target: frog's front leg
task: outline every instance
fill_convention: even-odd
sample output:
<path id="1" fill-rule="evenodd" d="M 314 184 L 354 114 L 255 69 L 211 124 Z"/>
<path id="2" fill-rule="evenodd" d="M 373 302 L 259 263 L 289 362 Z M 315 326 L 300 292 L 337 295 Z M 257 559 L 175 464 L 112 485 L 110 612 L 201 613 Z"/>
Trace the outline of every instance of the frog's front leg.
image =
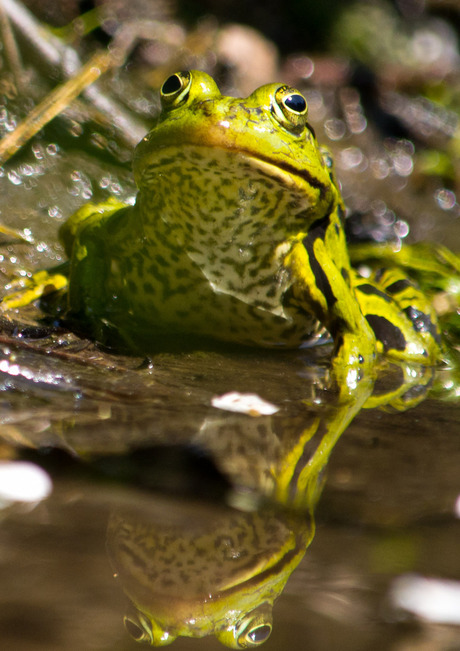
<path id="1" fill-rule="evenodd" d="M 12 283 L 10 287 L 13 291 L 7 293 L 0 303 L 0 312 L 6 313 L 10 310 L 26 306 L 32 303 L 50 293 L 66 289 L 68 282 L 67 275 L 59 272 L 65 270 L 66 265 L 60 265 L 59 267 L 49 271 L 43 270 L 32 274 L 30 278 Z"/>
<path id="2" fill-rule="evenodd" d="M 109 284 L 110 268 L 117 251 L 117 243 L 111 233 L 121 230 L 117 225 L 123 224 L 132 207 L 112 199 L 100 204 L 88 204 L 75 213 L 61 228 L 60 236 L 70 260 L 69 282 L 67 306 L 69 315 L 81 317 L 93 323 L 108 316 L 109 304 L 108 297 L 110 293 Z"/>
<path id="3" fill-rule="evenodd" d="M 338 265 L 331 255 L 331 251 L 326 245 L 326 237 L 319 232 L 296 237 L 292 246 L 284 262 L 291 274 L 292 280 L 291 304 L 298 309 L 313 312 L 319 321 L 324 325 L 334 338 L 335 346 L 333 364 L 333 374 L 341 394 L 345 397 L 355 392 L 361 378 L 366 385 L 372 386 L 373 378 L 373 371 L 376 348 L 376 339 L 373 331 L 362 313 L 353 291 L 349 283 L 349 269 Z"/>

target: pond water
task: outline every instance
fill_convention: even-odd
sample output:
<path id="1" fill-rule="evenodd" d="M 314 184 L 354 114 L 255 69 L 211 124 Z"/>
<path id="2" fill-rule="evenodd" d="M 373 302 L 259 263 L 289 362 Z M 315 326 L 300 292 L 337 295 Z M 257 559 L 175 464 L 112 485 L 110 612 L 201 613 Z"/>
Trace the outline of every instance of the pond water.
<path id="1" fill-rule="evenodd" d="M 429 397 L 407 411 L 364 409 L 355 416 L 341 412 L 324 386 L 327 346 L 308 353 L 273 354 L 238 351 L 193 351 L 158 355 L 146 360 L 111 355 L 76 337 L 58 332 L 35 340 L 2 335 L 1 449 L 3 458 L 25 460 L 44 470 L 53 483 L 51 495 L 36 504 L 4 503 L 0 533 L 0 637 L 3 648 L 17 651 L 143 648 L 124 630 L 140 638 L 145 612 L 155 620 L 154 638 L 177 649 L 218 649 L 230 639 L 265 641 L 266 651 L 286 649 L 437 649 L 445 651 L 460 649 L 459 607 L 460 413 L 458 402 Z M 255 393 L 278 411 L 269 415 L 235 413 L 213 406 L 213 398 L 230 392 Z M 383 382 L 390 386 L 394 374 L 386 370 Z M 344 433 L 338 424 L 353 420 Z"/>
<path id="2" fill-rule="evenodd" d="M 0 323 L 0 648 L 15 651 L 127 651 L 143 648 L 134 638 L 146 637 L 180 651 L 223 649 L 222 642 L 245 648 L 259 641 L 267 651 L 339 650 L 460 651 L 460 410 L 457 397 L 445 395 L 451 379 L 441 370 L 434 379 L 426 369 L 382 365 L 378 391 L 395 390 L 402 373 L 412 385 L 406 410 L 363 408 L 361 404 L 336 405 L 336 396 L 326 389 L 331 350 L 326 346 L 293 353 L 189 349 L 159 353 L 147 359 L 112 354 L 68 332 L 43 325 L 38 310 L 31 306 Z M 69 152 L 61 126 L 1 170 L 2 225 L 22 233 L 23 242 L 4 232 L 0 254 L 2 286 L 30 271 L 54 266 L 65 258 L 56 233 L 63 221 L 87 200 L 132 199 L 135 191 L 130 170 L 105 156 L 94 157 L 105 138 L 88 126 L 83 143 L 72 132 Z M 410 229 L 415 241 L 428 238 L 459 249 L 458 204 L 450 185 L 438 187 L 430 176 L 411 175 L 413 150 L 409 140 L 376 142 L 376 133 L 351 130 L 342 143 L 319 139 L 346 149 L 336 157 L 345 200 L 353 212 L 381 217 L 380 227 Z M 345 125 L 341 111 L 363 118 L 355 93 L 339 92 L 335 101 L 327 82 L 325 90 L 307 89 L 311 122 Z M 258 395 L 264 402 L 244 413 L 229 411 L 217 398 L 233 393 Z M 4 470 L 15 472 L 16 492 L 36 490 L 35 503 L 6 498 Z M 442 205 L 438 197 L 452 199 L 452 205 Z M 128 66 L 131 84 L 135 66 Z"/>

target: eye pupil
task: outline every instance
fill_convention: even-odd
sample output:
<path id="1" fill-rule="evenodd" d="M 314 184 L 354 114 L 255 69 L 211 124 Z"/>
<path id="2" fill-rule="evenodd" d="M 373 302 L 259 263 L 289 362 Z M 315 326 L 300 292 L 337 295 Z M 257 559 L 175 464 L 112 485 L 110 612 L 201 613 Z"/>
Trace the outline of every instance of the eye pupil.
<path id="1" fill-rule="evenodd" d="M 289 95 L 283 100 L 286 107 L 291 110 L 297 113 L 302 114 L 306 110 L 307 106 L 305 98 L 299 94 L 293 94 Z"/>
<path id="2" fill-rule="evenodd" d="M 163 83 L 161 90 L 162 95 L 166 95 L 174 93 L 180 90 L 182 86 L 181 80 L 177 74 L 173 74 Z"/>
<path id="3" fill-rule="evenodd" d="M 248 636 L 251 641 L 255 644 L 260 644 L 266 641 L 270 635 L 271 631 L 271 626 L 265 624 L 255 628 L 249 632 Z"/>

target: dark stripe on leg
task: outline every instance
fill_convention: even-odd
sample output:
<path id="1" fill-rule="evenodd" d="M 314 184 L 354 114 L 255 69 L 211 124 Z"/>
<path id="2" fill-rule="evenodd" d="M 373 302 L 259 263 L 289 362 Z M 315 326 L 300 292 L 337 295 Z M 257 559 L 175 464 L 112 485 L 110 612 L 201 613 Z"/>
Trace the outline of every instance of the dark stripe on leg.
<path id="1" fill-rule="evenodd" d="M 396 294 L 400 292 L 409 287 L 413 287 L 413 284 L 407 279 L 401 279 L 399 280 L 394 282 L 387 287 L 385 288 L 386 292 L 392 295 Z"/>
<path id="2" fill-rule="evenodd" d="M 368 295 L 373 295 L 378 296 L 387 302 L 392 302 L 392 299 L 385 294 L 385 293 L 374 286 L 370 284 L 366 283 L 357 286 L 357 289 L 362 293 Z"/>
<path id="3" fill-rule="evenodd" d="M 387 319 L 378 315 L 370 314 L 365 317 L 373 330 L 377 338 L 383 345 L 385 352 L 390 349 L 402 351 L 405 350 L 406 344 L 405 338 L 401 330 Z"/>

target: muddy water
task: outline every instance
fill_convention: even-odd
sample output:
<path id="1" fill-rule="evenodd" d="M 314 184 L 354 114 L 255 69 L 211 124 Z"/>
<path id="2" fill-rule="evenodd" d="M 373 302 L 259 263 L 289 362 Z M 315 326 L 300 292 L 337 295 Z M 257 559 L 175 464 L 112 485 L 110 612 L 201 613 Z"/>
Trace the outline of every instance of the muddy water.
<path id="1" fill-rule="evenodd" d="M 160 355 L 148 361 L 111 355 L 71 336 L 56 333 L 36 340 L 3 335 L 1 429 L 3 458 L 26 460 L 43 469 L 54 483 L 51 495 L 37 504 L 4 504 L 0 532 L 0 636 L 2 648 L 20 651 L 75 649 L 141 649 L 124 628 L 123 617 L 128 616 L 127 628 L 140 638 L 140 615 L 155 620 L 154 637 L 179 649 L 220 649 L 223 630 L 235 630 L 240 643 L 251 633 L 256 640 L 270 636 L 263 647 L 269 649 L 460 649 L 460 627 L 454 623 L 436 623 L 401 608 L 401 580 L 427 577 L 460 581 L 458 497 L 460 493 L 460 410 L 457 402 L 430 397 L 404 412 L 363 409 L 341 433 L 333 394 L 324 389 L 323 351 L 300 355 L 200 352 Z M 213 398 L 231 391 L 255 393 L 279 410 L 271 415 L 238 414 L 212 406 Z M 417 591 L 431 603 L 426 584 L 413 583 Z M 388 372 L 383 380 L 389 384 L 395 378 Z"/>

